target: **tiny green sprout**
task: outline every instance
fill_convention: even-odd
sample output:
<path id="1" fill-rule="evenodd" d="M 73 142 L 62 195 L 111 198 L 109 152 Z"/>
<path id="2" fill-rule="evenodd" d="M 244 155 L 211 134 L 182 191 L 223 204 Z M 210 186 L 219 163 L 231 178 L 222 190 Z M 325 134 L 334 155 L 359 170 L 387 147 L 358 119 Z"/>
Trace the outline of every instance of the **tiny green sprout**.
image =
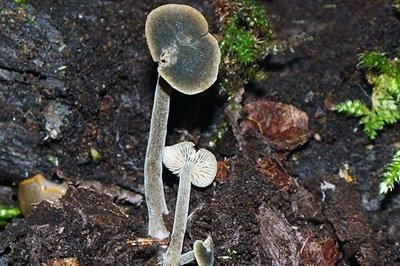
<path id="1" fill-rule="evenodd" d="M 90 153 L 92 158 L 94 162 L 97 162 L 101 160 L 102 156 L 100 152 L 100 151 L 95 148 L 92 147 L 90 150 Z"/>
<path id="2" fill-rule="evenodd" d="M 1 226 L 5 225 L 8 221 L 15 217 L 21 216 L 21 212 L 19 208 L 13 207 L 4 206 L 0 206 L 0 226 Z"/>
<path id="3" fill-rule="evenodd" d="M 231 260 L 236 256 L 238 252 L 232 248 L 230 247 L 229 247 L 226 252 L 226 255 L 220 256 L 219 255 L 219 259 L 226 260 Z"/>
<path id="4" fill-rule="evenodd" d="M 54 166 L 58 167 L 59 165 L 59 160 L 57 156 L 53 155 L 48 155 L 47 158 L 47 160 L 53 164 Z"/>

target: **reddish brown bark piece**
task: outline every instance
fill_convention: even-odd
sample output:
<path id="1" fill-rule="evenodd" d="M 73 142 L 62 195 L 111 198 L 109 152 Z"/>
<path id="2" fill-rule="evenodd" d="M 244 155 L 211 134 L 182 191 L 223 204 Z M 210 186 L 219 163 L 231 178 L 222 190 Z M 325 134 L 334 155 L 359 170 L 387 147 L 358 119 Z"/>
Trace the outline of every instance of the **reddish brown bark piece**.
<path id="1" fill-rule="evenodd" d="M 309 231 L 304 234 L 299 234 L 298 237 L 301 242 L 303 242 L 302 246 L 300 250 L 300 257 L 302 265 L 310 265 L 333 266 L 337 262 L 339 255 L 339 249 L 338 245 L 336 241 L 332 239 L 322 239 L 315 236 L 313 232 Z"/>
<path id="2" fill-rule="evenodd" d="M 287 192 L 294 182 L 293 183 L 293 178 L 285 172 L 285 171 L 277 161 L 272 158 L 268 157 L 264 157 L 259 159 L 257 164 L 256 167 L 258 171 L 259 171 L 267 177 L 269 181 L 273 183 L 278 189 L 282 191 Z"/>
<path id="3" fill-rule="evenodd" d="M 244 106 L 244 110 L 247 115 L 247 119 L 242 122 L 242 127 L 245 132 L 254 130 L 259 132 L 267 138 L 275 148 L 292 150 L 306 142 L 309 138 L 308 123 L 308 117 L 306 113 L 291 105 L 284 104 L 270 101 L 257 101 L 249 103 Z"/>

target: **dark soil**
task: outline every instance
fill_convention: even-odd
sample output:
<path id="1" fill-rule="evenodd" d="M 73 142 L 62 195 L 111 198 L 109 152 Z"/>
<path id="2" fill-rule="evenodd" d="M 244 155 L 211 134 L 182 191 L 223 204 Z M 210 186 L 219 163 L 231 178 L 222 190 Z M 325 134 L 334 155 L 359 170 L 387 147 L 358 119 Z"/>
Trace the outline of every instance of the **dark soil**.
<path id="1" fill-rule="evenodd" d="M 345 99 L 358 98 L 367 101 L 371 88 L 367 85 L 364 72 L 356 68 L 359 53 L 378 49 L 392 56 L 400 41 L 400 23 L 389 0 L 360 1 L 281 1 L 264 2 L 272 21 L 274 41 L 298 43 L 291 52 L 267 56 L 262 64 L 270 74 L 265 81 L 248 85 L 242 102 L 246 107 L 240 122 L 243 142 L 238 144 L 232 130 L 227 133 L 213 150 L 220 162 L 228 166 L 226 174 L 221 173 L 213 186 L 205 189 L 193 189 L 184 252 L 189 251 L 195 240 L 213 236 L 216 265 L 395 265 L 400 263 L 400 197 L 398 189 L 386 196 L 379 195 L 378 186 L 384 166 L 399 147 L 400 125 L 386 128 L 374 142 L 368 141 L 356 119 L 348 119 L 331 111 L 332 105 Z M 70 188 L 57 205 L 42 201 L 27 217 L 14 219 L 0 234 L 0 265 L 57 265 L 63 259 L 77 262 L 81 265 L 155 265 L 159 259 L 158 251 L 166 242 L 142 242 L 147 233 L 147 212 L 145 202 L 139 201 L 137 206 L 117 199 L 119 188 L 143 195 L 143 167 L 154 91 L 157 73 L 147 48 L 144 33 L 144 23 L 148 12 L 165 1 L 147 1 L 145 5 L 139 1 L 31 1 L 25 5 L 17 5 L 12 1 L 0 0 L 0 198 L 0 204 L 16 204 L 15 191 L 9 189 L 25 178 L 41 172 L 51 180 L 69 182 Z M 226 99 L 219 96 L 217 84 L 203 94 L 189 97 L 173 92 L 167 144 L 189 139 L 201 147 L 207 147 L 207 138 L 223 120 L 223 105 Z M 301 146 L 294 145 L 282 146 L 246 122 L 255 103 L 266 100 L 294 106 L 308 115 L 308 132 L 302 132 Z M 200 10 L 211 24 L 211 32 L 218 34 L 218 21 L 212 1 L 177 1 L 189 4 Z M 173 211 L 179 181 L 165 172 L 165 192 L 169 209 Z M 94 189 L 85 181 L 100 181 L 103 186 L 117 188 L 117 193 L 106 193 L 109 189 Z M 101 153 L 101 160 L 94 160 L 90 154 L 92 147 Z M 173 212 L 166 217 L 168 228 L 172 228 Z M 352 179 L 341 178 L 340 169 Z"/>

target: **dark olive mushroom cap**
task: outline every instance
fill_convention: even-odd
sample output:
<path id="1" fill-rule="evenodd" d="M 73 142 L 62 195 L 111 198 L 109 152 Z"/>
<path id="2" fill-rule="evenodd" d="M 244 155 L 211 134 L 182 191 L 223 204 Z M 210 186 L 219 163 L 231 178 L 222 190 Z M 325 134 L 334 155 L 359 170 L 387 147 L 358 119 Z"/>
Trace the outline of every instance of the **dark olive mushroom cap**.
<path id="1" fill-rule="evenodd" d="M 150 52 L 154 61 L 159 63 L 158 72 L 172 87 L 181 92 L 187 94 L 194 94 L 202 92 L 211 86 L 216 81 L 221 56 L 217 41 L 208 31 L 208 23 L 200 12 L 190 6 L 177 4 L 168 4 L 159 7 L 150 12 L 147 18 L 145 28 L 145 33 Z"/>

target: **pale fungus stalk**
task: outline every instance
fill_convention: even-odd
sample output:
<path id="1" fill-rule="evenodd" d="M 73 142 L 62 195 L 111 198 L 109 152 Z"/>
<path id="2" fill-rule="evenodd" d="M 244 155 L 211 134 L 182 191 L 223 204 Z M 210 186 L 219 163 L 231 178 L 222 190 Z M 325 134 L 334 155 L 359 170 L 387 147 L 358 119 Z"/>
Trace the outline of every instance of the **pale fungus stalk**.
<path id="1" fill-rule="evenodd" d="M 173 146 L 169 146 L 164 148 L 163 162 L 166 167 L 180 178 L 176 206 L 173 229 L 170 244 L 165 255 L 163 263 L 164 266 L 175 266 L 180 265 L 180 257 L 182 249 L 184 236 L 186 230 L 190 196 L 191 183 L 196 186 L 201 187 L 205 187 L 211 184 L 215 177 L 217 170 L 217 163 L 214 155 L 210 152 L 204 149 L 200 149 L 196 152 L 194 148 L 194 144 L 190 142 L 183 142 Z"/>
<path id="2" fill-rule="evenodd" d="M 145 178 L 144 183 L 146 192 L 145 195 L 148 208 L 149 217 L 148 234 L 154 238 L 163 239 L 170 235 L 163 222 L 163 214 L 168 214 L 168 211 L 165 200 L 162 179 L 162 152 L 165 142 L 167 130 L 167 123 L 169 111 L 170 97 L 170 89 L 167 85 L 163 89 L 159 83 L 160 76 L 158 77 L 150 127 L 150 131 L 148 143 L 145 160 L 144 173 Z"/>
<path id="3" fill-rule="evenodd" d="M 144 178 L 146 200 L 149 216 L 148 234 L 153 237 L 161 239 L 170 235 L 163 222 L 163 214 L 169 214 L 164 197 L 162 178 L 162 150 L 165 144 L 170 96 L 171 87 L 182 93 L 190 95 L 199 93 L 209 88 L 216 81 L 220 60 L 220 52 L 217 41 L 208 31 L 208 24 L 202 14 L 190 6 L 175 4 L 168 4 L 159 7 L 150 12 L 146 20 L 145 31 L 148 46 L 153 60 L 158 63 L 159 78 L 157 83 L 152 114 L 148 146 L 146 152 Z M 169 85 L 159 85 L 164 79 Z"/>

